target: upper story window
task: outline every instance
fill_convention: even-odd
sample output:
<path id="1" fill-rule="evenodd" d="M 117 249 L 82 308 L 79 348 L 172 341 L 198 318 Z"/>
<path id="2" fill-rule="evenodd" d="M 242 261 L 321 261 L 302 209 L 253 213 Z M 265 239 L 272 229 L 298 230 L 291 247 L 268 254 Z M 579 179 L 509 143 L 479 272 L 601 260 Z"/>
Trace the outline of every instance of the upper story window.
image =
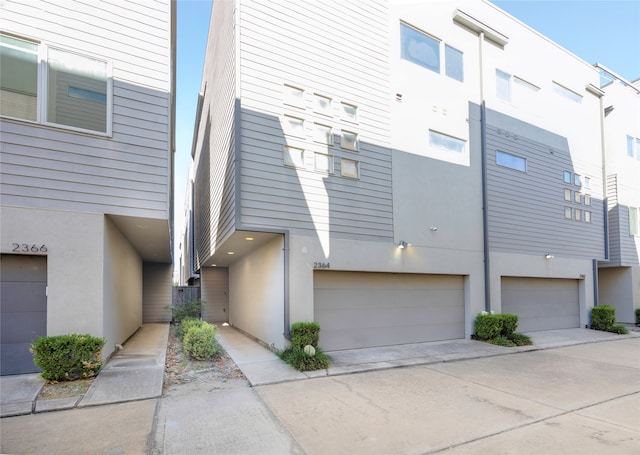
<path id="1" fill-rule="evenodd" d="M 358 120 L 358 115 L 357 117 L 358 110 L 357 106 L 347 103 L 342 102 L 341 104 L 342 112 L 342 118 L 345 120 L 352 122 L 357 122 Z"/>
<path id="2" fill-rule="evenodd" d="M 639 161 L 640 159 L 640 138 L 635 138 L 629 135 L 627 135 L 627 156 L 628 156 L 632 158 L 635 156 Z"/>
<path id="3" fill-rule="evenodd" d="M 509 153 L 500 151 L 496 151 L 496 164 L 523 172 L 526 172 L 527 168 L 526 163 L 527 165 L 526 159 Z"/>
<path id="4" fill-rule="evenodd" d="M 340 144 L 341 148 L 347 149 L 349 150 L 358 151 L 359 149 L 358 135 L 356 133 L 342 130 L 340 140 Z"/>
<path id="5" fill-rule="evenodd" d="M 462 153 L 465 151 L 466 141 L 450 136 L 434 131 L 429 130 L 429 144 L 434 147 L 457 153 Z"/>
<path id="6" fill-rule="evenodd" d="M 439 52 L 440 41 L 406 24 L 401 23 L 401 57 L 437 73 L 440 73 L 440 50 Z"/>
<path id="7" fill-rule="evenodd" d="M 331 98 L 322 95 L 316 94 L 314 96 L 314 111 L 326 115 L 332 115 L 332 102 Z"/>
<path id="8" fill-rule="evenodd" d="M 630 235 L 636 236 L 640 235 L 640 208 L 636 207 L 629 207 L 629 215 Z"/>
<path id="9" fill-rule="evenodd" d="M 412 62 L 437 73 L 440 73 L 441 64 L 440 59 L 440 49 L 441 41 L 438 39 L 407 24 L 401 22 L 401 58 Z M 464 78 L 463 59 L 463 52 L 445 43 L 444 49 L 445 71 L 445 75 L 458 81 L 463 82 Z"/>
<path id="10" fill-rule="evenodd" d="M 284 103 L 293 106 L 302 108 L 304 105 L 304 90 L 300 88 L 288 84 L 284 84 Z"/>
<path id="11" fill-rule="evenodd" d="M 448 45 L 445 45 L 445 71 L 446 75 L 463 83 L 464 78 L 463 63 L 463 53 L 460 51 Z"/>
<path id="12" fill-rule="evenodd" d="M 500 70 L 496 70 L 496 93 L 497 97 L 506 101 L 511 101 L 511 75 Z"/>
<path id="13" fill-rule="evenodd" d="M 305 130 L 304 119 L 286 115 L 284 117 L 284 130 L 285 134 L 293 136 L 301 137 L 305 137 Z"/>
<path id="14" fill-rule="evenodd" d="M 582 99 L 581 95 L 561 85 L 554 81 L 553 84 L 553 91 L 577 103 L 581 103 Z"/>
<path id="15" fill-rule="evenodd" d="M 0 35 L 0 79 L 1 83 L 0 114 L 4 116 L 54 125 L 63 126 L 78 130 L 110 134 L 111 126 L 110 118 L 112 93 L 110 79 L 110 66 L 108 62 L 60 49 L 6 35 Z"/>
<path id="16" fill-rule="evenodd" d="M 314 137 L 314 141 L 322 144 L 331 145 L 333 144 L 333 136 L 332 129 L 330 126 L 314 123 L 314 131 L 313 129 Z"/>

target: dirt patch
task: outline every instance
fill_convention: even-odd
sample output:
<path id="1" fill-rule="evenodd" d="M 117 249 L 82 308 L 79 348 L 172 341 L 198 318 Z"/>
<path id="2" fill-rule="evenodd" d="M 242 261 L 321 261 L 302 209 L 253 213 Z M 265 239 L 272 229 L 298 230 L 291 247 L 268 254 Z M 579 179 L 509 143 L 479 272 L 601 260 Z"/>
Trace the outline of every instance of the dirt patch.
<path id="1" fill-rule="evenodd" d="M 47 400 L 60 398 L 77 397 L 84 395 L 87 391 L 95 378 L 90 378 L 86 379 L 82 379 L 73 381 L 55 382 L 46 382 L 41 390 L 37 400 Z"/>

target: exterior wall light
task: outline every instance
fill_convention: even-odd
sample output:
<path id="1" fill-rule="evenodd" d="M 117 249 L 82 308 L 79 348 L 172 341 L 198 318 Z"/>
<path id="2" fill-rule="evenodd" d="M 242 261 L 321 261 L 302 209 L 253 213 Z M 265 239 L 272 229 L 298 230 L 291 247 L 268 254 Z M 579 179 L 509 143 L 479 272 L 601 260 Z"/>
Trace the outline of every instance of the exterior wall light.
<path id="1" fill-rule="evenodd" d="M 546 253 L 545 255 L 545 259 L 549 260 L 554 258 L 554 256 L 550 253 Z"/>
<path id="2" fill-rule="evenodd" d="M 411 245 L 402 239 L 398 244 L 397 247 L 400 249 L 404 249 Z"/>

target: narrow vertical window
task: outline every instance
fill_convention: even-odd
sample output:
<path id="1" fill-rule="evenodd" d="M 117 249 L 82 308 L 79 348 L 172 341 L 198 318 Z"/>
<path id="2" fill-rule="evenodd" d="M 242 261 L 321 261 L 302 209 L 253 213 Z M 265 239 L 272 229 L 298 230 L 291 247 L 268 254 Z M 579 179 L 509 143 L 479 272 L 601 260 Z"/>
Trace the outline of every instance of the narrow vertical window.
<path id="1" fill-rule="evenodd" d="M 640 217 L 639 215 L 640 209 L 636 207 L 629 207 L 629 216 L 630 234 L 635 236 L 640 235 Z"/>
<path id="2" fill-rule="evenodd" d="M 627 155 L 630 157 L 634 157 L 634 138 L 631 136 L 627 135 Z"/>
<path id="3" fill-rule="evenodd" d="M 564 192 L 564 200 L 570 202 L 572 199 L 572 191 L 569 189 L 565 189 Z"/>
<path id="4" fill-rule="evenodd" d="M 640 159 L 640 139 L 636 138 L 635 140 L 636 146 L 636 157 L 639 161 Z"/>
<path id="5" fill-rule="evenodd" d="M 0 115 L 35 121 L 37 120 L 38 52 L 38 45 L 30 42 L 3 35 L 0 35 Z"/>
<path id="6" fill-rule="evenodd" d="M 585 211 L 584 214 L 584 221 L 587 223 L 591 223 L 591 212 L 589 211 Z"/>
<path id="7" fill-rule="evenodd" d="M 511 101 L 511 75 L 500 70 L 496 70 L 496 93 L 497 97 L 506 101 Z"/>
<path id="8" fill-rule="evenodd" d="M 445 45 L 445 72 L 447 76 L 459 81 L 463 82 L 464 78 L 463 63 L 463 53 L 460 51 L 448 45 Z"/>
<path id="9" fill-rule="evenodd" d="M 572 173 L 569 171 L 564 171 L 563 175 L 563 179 L 565 183 L 571 184 L 572 182 Z"/>
<path id="10" fill-rule="evenodd" d="M 572 209 L 569 207 L 565 207 L 564 210 L 564 215 L 565 219 L 572 219 Z"/>
<path id="11" fill-rule="evenodd" d="M 576 174 L 574 174 L 574 185 L 579 186 L 583 185 L 582 184 L 582 180 L 580 175 Z"/>
<path id="12" fill-rule="evenodd" d="M 437 73 L 440 73 L 440 59 L 439 50 L 440 42 L 424 33 L 401 22 L 401 58 L 412 62 Z"/>

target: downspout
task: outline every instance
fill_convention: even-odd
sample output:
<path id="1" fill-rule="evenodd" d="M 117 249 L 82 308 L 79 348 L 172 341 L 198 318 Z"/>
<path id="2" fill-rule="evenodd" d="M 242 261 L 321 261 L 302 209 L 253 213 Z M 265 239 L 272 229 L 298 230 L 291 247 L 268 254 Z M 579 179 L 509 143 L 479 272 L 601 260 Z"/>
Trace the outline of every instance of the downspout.
<path id="1" fill-rule="evenodd" d="M 600 96 L 599 100 L 600 112 L 601 144 L 602 177 L 603 191 L 603 198 L 604 242 L 604 260 L 609 262 L 609 234 L 608 211 L 608 184 L 607 177 L 606 154 L 606 146 L 604 120 L 604 97 Z"/>
<path id="2" fill-rule="evenodd" d="M 480 90 L 481 110 L 480 114 L 481 132 L 482 190 L 483 224 L 483 247 L 484 265 L 485 311 L 489 312 L 491 310 L 490 273 L 489 246 L 488 217 L 488 204 L 486 142 L 486 105 L 484 97 L 483 56 L 483 50 L 484 32 L 480 31 L 479 35 L 479 60 Z"/>

